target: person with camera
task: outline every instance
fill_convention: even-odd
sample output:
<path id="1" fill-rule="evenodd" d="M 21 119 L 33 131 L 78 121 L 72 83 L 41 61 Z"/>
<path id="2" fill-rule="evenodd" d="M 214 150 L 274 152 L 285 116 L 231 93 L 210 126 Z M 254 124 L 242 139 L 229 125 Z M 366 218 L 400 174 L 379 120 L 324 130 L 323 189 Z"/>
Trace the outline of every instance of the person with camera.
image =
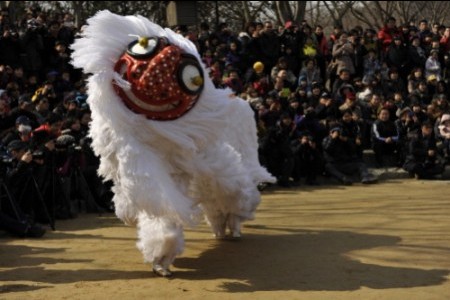
<path id="1" fill-rule="evenodd" d="M 404 42 L 400 36 L 395 36 L 390 44 L 387 49 L 385 61 L 390 69 L 394 68 L 398 70 L 399 76 L 402 80 L 406 80 L 408 71 L 407 67 L 409 64 L 408 48 L 406 47 Z"/>
<path id="2" fill-rule="evenodd" d="M 408 146 L 408 150 L 405 163 L 403 167 L 412 176 L 418 179 L 434 179 L 436 175 L 443 174 L 445 167 L 438 153 L 435 136 L 433 130 L 433 123 L 426 121 L 422 123 L 418 136 L 411 139 Z"/>
<path id="3" fill-rule="evenodd" d="M 41 174 L 35 177 L 39 180 L 42 178 L 39 184 L 44 187 L 43 192 L 45 199 L 51 199 L 56 219 L 67 219 L 76 217 L 78 213 L 77 205 L 71 195 L 71 175 L 74 167 L 79 165 L 80 156 L 79 147 L 76 142 L 74 137 L 65 133 L 62 129 L 64 123 L 61 115 L 51 112 L 42 125 L 33 131 L 33 136 L 32 143 L 34 148 L 43 154 L 45 163 L 35 171 Z M 52 193 L 53 189 L 58 192 Z"/>
<path id="4" fill-rule="evenodd" d="M 44 68 L 44 59 L 43 55 L 45 50 L 44 43 L 44 38 L 42 30 L 42 25 L 39 20 L 35 18 L 30 18 L 32 19 L 27 20 L 25 33 L 21 37 L 21 44 L 23 45 L 24 53 L 24 67 L 27 72 L 31 72 L 39 75 Z"/>
<path id="5" fill-rule="evenodd" d="M 0 230 L 3 230 L 15 236 L 22 237 L 34 237 L 38 238 L 43 236 L 46 232 L 45 228 L 44 228 L 38 224 L 34 224 L 28 221 L 25 217 L 19 220 L 0 210 Z"/>
<path id="6" fill-rule="evenodd" d="M 351 31 L 348 39 L 352 45 L 354 50 L 352 54 L 353 63 L 355 68 L 355 72 L 354 76 L 362 78 L 364 74 L 364 57 L 367 55 L 368 51 L 365 46 L 361 42 L 361 37 L 357 31 L 353 30 L 354 31 Z"/>
<path id="7" fill-rule="evenodd" d="M 8 167 L 3 165 L 9 163 L 2 160 L 1 164 L 2 172 L 0 180 L 2 185 L 1 189 L 4 194 L 0 199 L 0 230 L 5 231 L 14 236 L 21 237 L 27 237 L 38 238 L 43 236 L 46 232 L 45 228 L 35 222 L 21 210 L 19 203 L 17 203 L 16 199 L 10 191 L 8 185 L 5 181 L 3 171 L 4 168 Z"/>
<path id="8" fill-rule="evenodd" d="M 319 148 L 318 148 L 314 139 L 308 132 L 303 132 L 295 139 L 291 143 L 291 147 L 294 159 L 294 165 L 292 173 L 292 176 L 294 183 L 299 183 L 301 177 L 305 177 L 305 183 L 308 185 L 319 185 L 317 180 L 317 176 L 322 173 L 323 169 L 323 160 Z"/>
<path id="9" fill-rule="evenodd" d="M 341 136 L 342 128 L 337 126 L 331 129 L 328 136 L 322 141 L 325 163 L 325 171 L 330 175 L 337 179 L 345 185 L 352 185 L 353 181 L 349 176 L 357 172 L 360 177 L 361 183 L 366 184 L 375 183 L 378 178 L 369 172 L 365 164 L 354 152 L 348 138 Z"/>
<path id="10" fill-rule="evenodd" d="M 399 158 L 401 163 L 405 163 L 405 157 L 408 150 L 408 146 L 411 139 L 417 136 L 418 132 L 420 132 L 420 122 L 410 107 L 407 106 L 402 109 L 397 109 L 396 116 L 399 118 L 394 121 L 396 127 L 399 134 L 398 145 L 399 143 Z"/>
<path id="11" fill-rule="evenodd" d="M 15 67 L 20 65 L 20 53 L 21 47 L 18 32 L 8 24 L 8 25 L 3 27 L 0 32 L 1 36 L 0 37 L 0 45 L 1 43 L 0 52 L 0 65 Z"/>
<path id="12" fill-rule="evenodd" d="M 261 153 L 266 162 L 268 171 L 277 178 L 277 184 L 282 187 L 290 187 L 291 185 L 289 179 L 291 176 L 294 160 L 291 145 L 291 141 L 296 135 L 296 126 L 293 122 L 292 116 L 288 113 L 282 113 L 279 117 L 275 125 L 267 128 L 267 133 L 261 140 Z"/>
<path id="13" fill-rule="evenodd" d="M 37 192 L 32 190 L 32 186 L 30 182 L 34 165 L 43 164 L 43 158 L 35 156 L 29 148 L 29 143 L 19 140 L 14 140 L 7 145 L 7 149 L 12 159 L 6 173 L 6 178 L 12 198 L 16 201 L 18 210 L 22 211 L 24 215 L 26 215 L 29 222 L 33 223 L 38 220 L 41 221 L 48 221 L 48 216 L 44 214 L 45 209 L 36 197 Z"/>
<path id="14" fill-rule="evenodd" d="M 43 85 L 36 90 L 34 94 L 31 98 L 32 102 L 35 104 L 39 103 L 41 99 L 46 99 L 48 103 L 48 107 L 45 108 L 48 110 L 53 110 L 57 104 L 58 104 L 59 100 L 55 91 L 53 83 L 51 81 L 47 80 L 48 81 L 45 81 Z M 46 116 L 48 116 L 48 113 L 46 113 Z"/>
<path id="15" fill-rule="evenodd" d="M 347 37 L 349 36 L 347 32 L 342 32 L 339 38 L 335 43 L 332 50 L 333 61 L 334 60 L 337 67 L 335 71 L 338 77 L 342 69 L 347 69 L 350 75 L 355 75 L 355 68 L 353 60 L 354 46 Z"/>
<path id="16" fill-rule="evenodd" d="M 32 127 L 31 126 L 31 122 L 29 118 L 27 116 L 21 115 L 16 120 L 14 129 L 10 130 L 1 140 L 1 143 L 6 146 L 12 141 L 15 140 L 21 140 L 25 142 L 28 142 L 31 136 Z"/>

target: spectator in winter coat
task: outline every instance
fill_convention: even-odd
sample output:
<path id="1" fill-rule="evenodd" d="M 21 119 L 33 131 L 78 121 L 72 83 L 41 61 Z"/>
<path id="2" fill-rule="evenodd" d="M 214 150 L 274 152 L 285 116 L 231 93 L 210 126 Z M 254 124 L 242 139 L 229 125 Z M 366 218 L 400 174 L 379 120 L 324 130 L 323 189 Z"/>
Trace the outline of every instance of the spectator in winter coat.
<path id="1" fill-rule="evenodd" d="M 345 185 L 351 185 L 353 182 L 350 176 L 357 173 L 364 184 L 373 183 L 377 181 L 376 177 L 368 172 L 366 165 L 353 153 L 349 142 L 341 136 L 342 130 L 340 127 L 334 127 L 329 131 L 329 135 L 324 139 L 322 143 L 325 162 L 325 169 L 329 174 L 337 179 Z"/>
<path id="2" fill-rule="evenodd" d="M 421 130 L 418 136 L 410 141 L 407 154 L 406 161 L 403 168 L 418 179 L 433 179 L 437 174 L 442 174 L 444 170 L 444 166 L 440 160 L 433 131 L 433 126 L 430 122 L 426 122 L 421 125 Z"/>
<path id="3" fill-rule="evenodd" d="M 341 70 L 347 69 L 352 76 L 355 72 L 355 67 L 353 61 L 352 56 L 354 52 L 354 47 L 348 39 L 348 34 L 344 32 L 341 35 L 338 41 L 334 44 L 332 52 L 333 60 L 334 58 L 336 65 L 337 63 L 336 75 L 339 75 Z"/>
<path id="4" fill-rule="evenodd" d="M 396 26 L 396 19 L 392 17 L 391 17 L 387 19 L 383 28 L 379 30 L 377 36 L 380 43 L 382 47 L 382 53 L 386 53 L 388 48 L 391 44 L 394 38 L 395 37 L 400 35 L 400 32 Z"/>
<path id="5" fill-rule="evenodd" d="M 375 158 L 378 166 L 380 167 L 384 165 L 384 159 L 386 155 L 398 154 L 399 146 L 398 147 L 399 138 L 399 134 L 396 127 L 394 122 L 390 118 L 390 113 L 388 108 L 382 108 L 379 113 L 377 119 L 372 126 L 372 147 L 375 153 Z"/>

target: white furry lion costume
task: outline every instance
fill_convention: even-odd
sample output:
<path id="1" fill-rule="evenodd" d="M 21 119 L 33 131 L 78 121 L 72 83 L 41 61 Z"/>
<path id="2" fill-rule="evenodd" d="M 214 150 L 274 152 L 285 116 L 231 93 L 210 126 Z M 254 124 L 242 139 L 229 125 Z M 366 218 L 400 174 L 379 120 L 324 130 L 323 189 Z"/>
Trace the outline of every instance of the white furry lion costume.
<path id="1" fill-rule="evenodd" d="M 94 150 L 101 160 L 99 172 L 105 179 L 114 181 L 114 200 L 117 216 L 128 224 L 137 224 L 139 240 L 137 246 L 142 251 L 145 261 L 153 263 L 153 271 L 162 276 L 170 276 L 169 266 L 184 248 L 183 227 L 195 225 L 204 212 L 216 237 L 224 237 L 228 226 L 232 237 L 240 237 L 240 222 L 254 218 L 254 212 L 261 199 L 257 186 L 259 182 L 273 182 L 274 178 L 259 164 L 257 153 L 257 138 L 253 112 L 247 103 L 240 99 L 230 97 L 231 91 L 215 88 L 202 64 L 196 48 L 193 43 L 168 29 L 164 29 L 141 16 L 119 16 L 103 10 L 90 18 L 81 38 L 72 45 L 74 65 L 91 74 L 88 85 L 88 102 L 92 110 L 92 121 L 90 131 Z"/>

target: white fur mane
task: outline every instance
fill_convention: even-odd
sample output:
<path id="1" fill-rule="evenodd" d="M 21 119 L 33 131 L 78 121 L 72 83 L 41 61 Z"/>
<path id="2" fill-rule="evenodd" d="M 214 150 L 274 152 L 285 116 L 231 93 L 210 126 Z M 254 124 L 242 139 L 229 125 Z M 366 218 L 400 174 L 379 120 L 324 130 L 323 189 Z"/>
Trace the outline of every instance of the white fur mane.
<path id="1" fill-rule="evenodd" d="M 209 191 L 217 194 L 220 190 L 223 194 L 217 196 L 220 206 L 228 207 L 227 198 L 240 195 L 251 197 L 248 185 L 254 187 L 258 182 L 274 180 L 259 164 L 257 154 L 256 130 L 252 111 L 248 104 L 239 98 L 230 99 L 231 90 L 216 89 L 209 78 L 205 78 L 205 85 L 200 98 L 193 108 L 180 118 L 170 121 L 158 121 L 150 120 L 129 110 L 113 90 L 112 81 L 117 77 L 113 67 L 129 44 L 139 36 L 149 36 L 166 37 L 171 43 L 180 47 L 201 61 L 195 45 L 188 40 L 168 29 L 164 29 L 141 16 L 119 16 L 103 10 L 89 20 L 82 37 L 73 44 L 73 64 L 91 75 L 88 84 L 88 102 L 92 111 L 92 120 L 90 134 L 93 140 L 93 149 L 101 160 L 99 174 L 114 181 L 114 200 L 118 214 L 130 214 L 132 218 L 136 217 L 136 211 L 144 211 L 155 216 L 165 216 L 183 224 L 193 224 L 200 212 L 198 205 Z M 253 203 L 239 202 L 229 209 L 237 211 L 247 206 L 248 215 L 243 214 L 243 218 L 250 218 L 259 199 Z M 204 183 L 216 176 L 222 185 L 221 189 L 210 183 Z M 229 188 L 230 194 L 225 194 L 223 186 Z M 227 178 L 236 171 L 240 176 Z M 203 66 L 204 74 L 209 73 Z"/>

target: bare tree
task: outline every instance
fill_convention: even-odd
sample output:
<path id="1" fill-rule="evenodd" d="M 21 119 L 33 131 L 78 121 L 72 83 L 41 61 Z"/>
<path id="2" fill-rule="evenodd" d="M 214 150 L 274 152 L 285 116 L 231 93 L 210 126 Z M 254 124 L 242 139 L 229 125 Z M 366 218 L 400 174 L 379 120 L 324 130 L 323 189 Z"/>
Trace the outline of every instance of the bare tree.
<path id="1" fill-rule="evenodd" d="M 305 19 L 309 20 L 309 23 L 313 25 L 313 26 L 318 25 L 320 25 L 325 28 L 333 24 L 333 20 L 329 17 L 329 13 L 323 2 L 325 1 L 308 1 L 305 15 Z"/>
<path id="2" fill-rule="evenodd" d="M 429 22 L 434 23 L 436 22 L 441 24 L 449 21 L 449 16 L 448 12 L 450 9 L 450 3 L 446 1 L 428 1 L 424 2 L 420 9 L 418 7 L 419 12 L 418 15 L 422 18 L 427 19 Z"/>
<path id="3" fill-rule="evenodd" d="M 107 9 L 115 13 L 123 15 L 128 15 L 137 14 L 142 15 L 163 26 L 167 24 L 166 13 L 166 9 L 167 1 L 135 1 L 131 2 L 117 1 L 66 1 L 70 6 L 70 7 L 80 24 L 84 23 L 86 19 L 96 13 L 97 11 Z"/>
<path id="4" fill-rule="evenodd" d="M 332 20 L 334 24 L 343 24 L 343 20 L 347 13 L 350 11 L 357 1 L 322 1 L 323 4 Z"/>
<path id="5" fill-rule="evenodd" d="M 211 24 L 225 22 L 232 28 L 236 30 L 243 29 L 246 23 L 259 20 L 262 18 L 267 18 L 266 13 L 272 9 L 270 9 L 271 1 L 199 1 L 198 10 L 199 20 L 204 21 Z M 218 15 L 214 12 L 217 10 Z"/>
<path id="6" fill-rule="evenodd" d="M 441 24 L 449 20 L 447 12 L 450 8 L 450 3 L 445 1 L 357 1 L 350 5 L 350 10 L 352 17 L 368 27 L 379 28 L 383 26 L 385 20 L 389 17 L 395 17 L 399 24 L 403 24 L 412 22 L 416 22 L 420 19 L 426 19 L 432 23 L 437 22 Z"/>
<path id="7" fill-rule="evenodd" d="M 197 6 L 199 23 L 204 21 L 210 24 L 225 22 L 234 30 L 241 30 L 247 22 L 270 20 L 276 24 L 281 25 L 290 20 L 299 22 L 307 18 L 309 23 L 315 25 L 319 24 L 326 27 L 332 24 L 340 24 L 348 26 L 362 25 L 366 27 L 378 28 L 382 27 L 386 18 L 392 16 L 398 19 L 398 24 L 416 22 L 421 19 L 426 19 L 432 23 L 436 22 L 449 25 L 450 21 L 450 2 L 444 1 L 198 1 Z M 104 9 L 123 15 L 140 14 L 163 26 L 167 25 L 166 14 L 166 8 L 169 1 L 83 1 L 0 1 L 0 6 L 8 8 L 12 20 L 16 21 L 24 16 L 24 8 L 34 5 L 41 8 L 45 11 L 70 12 L 74 14 L 77 26 L 81 26 L 87 18 L 93 15 L 98 11 Z"/>
<path id="8" fill-rule="evenodd" d="M 307 1 L 274 1 L 273 7 L 279 23 L 284 24 L 285 22 L 290 20 L 299 22 L 303 20 L 305 16 L 306 10 Z"/>
<path id="9" fill-rule="evenodd" d="M 7 8 L 7 9 L 9 13 L 10 20 L 14 23 L 17 21 L 20 15 L 20 12 L 24 10 L 24 1 L 0 1 L 0 7 L 3 8 Z"/>
<path id="10" fill-rule="evenodd" d="M 395 1 L 395 12 L 397 17 L 398 15 L 400 23 L 404 23 L 415 22 L 427 4 L 427 2 L 423 1 Z"/>
<path id="11" fill-rule="evenodd" d="M 277 14 L 279 20 L 283 25 L 286 21 L 290 20 L 293 20 L 294 18 L 293 13 L 290 6 L 288 1 L 275 1 L 275 6 Z"/>

